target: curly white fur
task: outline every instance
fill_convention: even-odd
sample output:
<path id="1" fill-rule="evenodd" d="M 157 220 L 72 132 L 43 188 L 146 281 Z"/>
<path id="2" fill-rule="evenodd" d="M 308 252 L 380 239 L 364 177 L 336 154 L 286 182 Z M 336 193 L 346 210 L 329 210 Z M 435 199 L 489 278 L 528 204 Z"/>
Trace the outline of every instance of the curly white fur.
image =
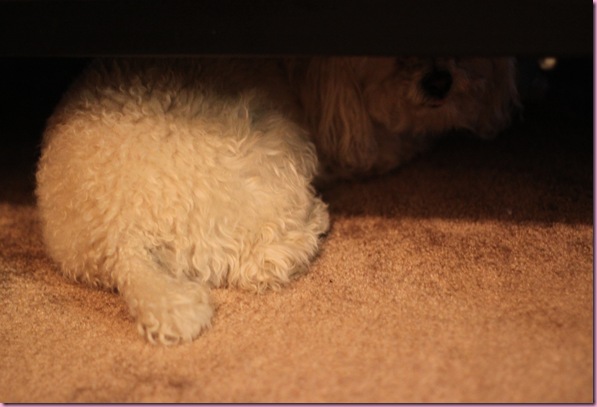
<path id="1" fill-rule="evenodd" d="M 96 61 L 68 92 L 48 123 L 37 174 L 37 195 L 46 247 L 65 275 L 90 284 L 117 289 L 125 299 L 142 332 L 151 342 L 173 343 L 192 340 L 209 325 L 213 313 L 208 292 L 210 286 L 232 285 L 255 291 L 279 287 L 307 268 L 329 226 L 327 207 L 317 196 L 311 182 L 319 172 L 318 155 L 331 175 L 350 177 L 356 174 L 388 171 L 423 148 L 430 136 L 458 127 L 493 134 L 509 121 L 509 107 L 516 101 L 511 60 L 397 60 L 390 58 L 317 58 L 308 60 L 234 59 L 124 60 Z M 441 106 L 429 106 L 417 83 L 430 65 L 444 64 L 452 73 L 455 82 Z"/>

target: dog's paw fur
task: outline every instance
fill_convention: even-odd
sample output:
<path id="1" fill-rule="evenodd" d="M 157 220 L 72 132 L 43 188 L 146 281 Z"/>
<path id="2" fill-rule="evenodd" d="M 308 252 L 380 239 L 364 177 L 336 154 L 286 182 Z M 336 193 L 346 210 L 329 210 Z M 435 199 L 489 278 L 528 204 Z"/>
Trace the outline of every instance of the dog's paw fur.
<path id="1" fill-rule="evenodd" d="M 211 325 L 213 310 L 209 300 L 208 288 L 203 284 L 184 279 L 178 279 L 165 276 L 155 281 L 146 281 L 142 284 L 137 283 L 137 287 L 126 290 L 123 294 L 132 315 L 136 320 L 139 333 L 144 336 L 152 343 L 159 343 L 169 345 L 192 341 L 205 329 Z"/>

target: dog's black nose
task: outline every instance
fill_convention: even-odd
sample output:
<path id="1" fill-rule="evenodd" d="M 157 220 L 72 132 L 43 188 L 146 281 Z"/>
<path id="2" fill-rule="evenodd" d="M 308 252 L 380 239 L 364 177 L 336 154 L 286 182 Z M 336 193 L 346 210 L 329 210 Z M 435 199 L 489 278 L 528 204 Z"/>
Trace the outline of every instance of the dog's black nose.
<path id="1" fill-rule="evenodd" d="M 442 99 L 446 96 L 450 89 L 452 84 L 452 77 L 450 72 L 441 70 L 434 70 L 429 73 L 425 75 L 421 81 L 421 85 L 424 92 L 430 97 L 437 99 Z"/>

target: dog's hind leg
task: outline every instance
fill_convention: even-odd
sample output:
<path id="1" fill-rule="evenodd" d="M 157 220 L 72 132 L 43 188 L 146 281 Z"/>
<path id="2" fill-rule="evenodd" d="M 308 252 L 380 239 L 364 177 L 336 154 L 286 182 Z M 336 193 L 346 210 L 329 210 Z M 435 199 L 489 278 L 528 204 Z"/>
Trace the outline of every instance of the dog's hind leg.
<path id="1" fill-rule="evenodd" d="M 213 311 L 209 301 L 209 289 L 206 283 L 195 281 L 183 275 L 177 276 L 170 273 L 160 264 L 152 259 L 149 253 L 137 252 L 139 253 L 119 253 L 118 259 L 115 265 L 113 278 L 119 291 L 127 303 L 131 313 L 136 320 L 139 332 L 153 343 L 173 344 L 190 341 L 197 337 L 203 329 L 209 327 Z"/>
<path id="2" fill-rule="evenodd" d="M 277 289 L 291 281 L 293 277 L 302 274 L 308 267 L 310 262 L 317 253 L 322 235 L 329 229 L 329 217 L 326 205 L 318 198 L 312 197 L 307 208 L 302 211 L 296 207 L 294 219 L 290 214 L 282 221 L 264 223 L 254 239 L 249 243 L 238 268 L 232 270 L 228 276 L 228 282 L 232 285 L 255 292 L 261 292 L 267 289 Z M 301 216 L 295 215 L 303 211 Z"/>

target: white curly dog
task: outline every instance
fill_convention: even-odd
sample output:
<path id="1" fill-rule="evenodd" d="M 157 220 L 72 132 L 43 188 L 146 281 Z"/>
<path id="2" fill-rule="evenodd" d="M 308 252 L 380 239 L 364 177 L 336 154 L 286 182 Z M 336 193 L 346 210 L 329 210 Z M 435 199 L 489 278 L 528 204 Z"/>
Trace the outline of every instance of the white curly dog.
<path id="1" fill-rule="evenodd" d="M 517 104 L 513 60 L 506 58 L 345 58 L 272 59 L 212 58 L 97 60 L 72 86 L 47 124 L 37 175 L 37 197 L 45 242 L 50 254 L 65 275 L 88 284 L 116 289 L 124 298 L 141 331 L 151 342 L 174 343 L 193 340 L 209 325 L 213 312 L 209 298 L 209 287 L 229 285 L 255 291 L 279 287 L 307 268 L 330 224 L 327 209 L 312 185 L 315 177 L 325 180 L 386 172 L 423 150 L 434 137 L 452 129 L 467 129 L 483 137 L 492 136 L 509 124 L 512 107 Z"/>

